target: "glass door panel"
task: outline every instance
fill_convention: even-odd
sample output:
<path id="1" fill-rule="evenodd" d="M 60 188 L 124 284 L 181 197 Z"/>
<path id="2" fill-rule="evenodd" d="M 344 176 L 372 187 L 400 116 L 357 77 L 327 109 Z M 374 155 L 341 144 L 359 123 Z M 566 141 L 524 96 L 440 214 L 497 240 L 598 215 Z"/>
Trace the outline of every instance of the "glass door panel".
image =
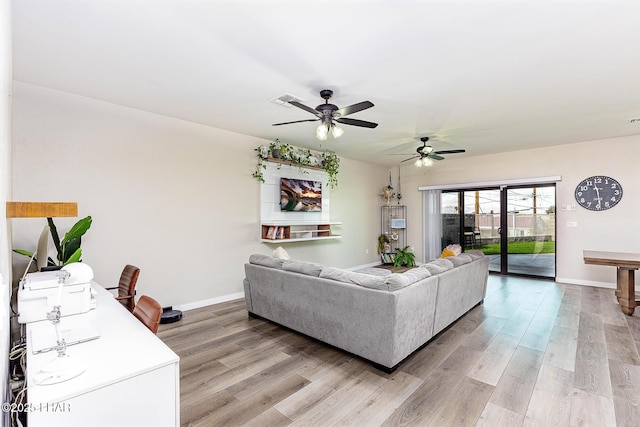
<path id="1" fill-rule="evenodd" d="M 500 189 L 490 189 L 486 190 L 464 191 L 464 210 L 465 216 L 463 237 L 465 242 L 465 250 L 477 249 L 481 251 L 490 258 L 489 271 L 501 272 L 501 259 L 500 222 Z"/>
<path id="2" fill-rule="evenodd" d="M 442 249 L 451 244 L 460 244 L 460 213 L 459 192 L 443 192 L 441 195 L 441 206 L 442 228 Z"/>
<path id="3" fill-rule="evenodd" d="M 513 273 L 555 278 L 555 186 L 538 187 L 509 188 L 506 190 L 507 208 L 506 216 L 507 266 L 507 273 Z"/>

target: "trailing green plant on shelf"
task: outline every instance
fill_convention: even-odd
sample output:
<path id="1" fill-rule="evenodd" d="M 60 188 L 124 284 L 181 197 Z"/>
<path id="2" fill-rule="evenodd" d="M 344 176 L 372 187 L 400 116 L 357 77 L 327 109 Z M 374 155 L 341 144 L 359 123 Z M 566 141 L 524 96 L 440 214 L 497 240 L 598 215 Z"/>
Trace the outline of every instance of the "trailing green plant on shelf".
<path id="1" fill-rule="evenodd" d="M 306 166 L 319 167 L 326 171 L 328 175 L 328 186 L 331 188 L 336 188 L 338 184 L 337 175 L 339 168 L 339 158 L 334 152 L 328 151 L 319 153 L 315 153 L 308 149 L 296 147 L 283 143 L 277 139 L 268 145 L 261 145 L 255 149 L 258 159 L 258 163 L 252 175 L 256 179 L 260 182 L 265 183 L 264 172 L 266 169 L 266 162 L 270 159 L 278 159 L 298 167 L 301 173 L 309 173 L 304 169 Z"/>
<path id="2" fill-rule="evenodd" d="M 415 256 L 410 250 L 410 246 L 406 246 L 403 248 L 398 248 L 394 258 L 394 266 L 398 267 L 402 266 L 406 266 L 411 267 L 415 266 Z"/>
<path id="3" fill-rule="evenodd" d="M 381 254 L 386 251 L 385 250 L 385 245 L 390 243 L 390 240 L 387 234 L 380 234 L 378 237 L 378 242 L 377 253 Z"/>

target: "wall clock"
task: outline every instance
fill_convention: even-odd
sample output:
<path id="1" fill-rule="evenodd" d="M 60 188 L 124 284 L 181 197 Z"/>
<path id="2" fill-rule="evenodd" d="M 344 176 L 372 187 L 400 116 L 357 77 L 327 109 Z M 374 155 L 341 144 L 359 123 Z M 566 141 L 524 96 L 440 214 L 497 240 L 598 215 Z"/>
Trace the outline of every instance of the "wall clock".
<path id="1" fill-rule="evenodd" d="M 575 193 L 575 200 L 584 208 L 595 211 L 599 211 L 609 209 L 618 204 L 622 197 L 623 191 L 621 186 L 618 181 L 610 177 L 604 176 L 593 176 L 585 179 L 576 186 Z"/>

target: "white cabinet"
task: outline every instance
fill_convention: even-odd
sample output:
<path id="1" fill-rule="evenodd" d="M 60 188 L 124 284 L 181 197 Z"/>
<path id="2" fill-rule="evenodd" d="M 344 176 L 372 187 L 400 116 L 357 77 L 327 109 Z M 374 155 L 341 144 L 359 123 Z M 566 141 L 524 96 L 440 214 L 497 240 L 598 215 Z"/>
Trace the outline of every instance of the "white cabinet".
<path id="1" fill-rule="evenodd" d="M 92 325 L 99 334 L 99 338 L 67 347 L 67 355 L 86 364 L 88 369 L 77 377 L 56 384 L 44 385 L 35 384 L 34 378 L 45 364 L 56 357 L 55 351 L 33 355 L 33 343 L 31 337 L 49 333 L 55 335 L 54 327 L 48 320 L 26 324 L 27 342 L 27 401 L 29 405 L 28 420 L 29 427 L 48 426 L 93 426 L 180 426 L 179 357 L 99 285 L 92 283 L 92 287 L 96 290 L 96 308 L 86 313 L 61 318 L 60 328 L 65 328 L 65 318 L 70 324 L 81 320 Z"/>

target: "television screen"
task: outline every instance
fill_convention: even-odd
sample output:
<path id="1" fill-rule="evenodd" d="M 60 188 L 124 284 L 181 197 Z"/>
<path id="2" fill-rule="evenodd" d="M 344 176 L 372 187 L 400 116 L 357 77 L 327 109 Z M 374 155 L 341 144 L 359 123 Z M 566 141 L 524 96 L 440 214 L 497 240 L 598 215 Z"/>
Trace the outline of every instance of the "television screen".
<path id="1" fill-rule="evenodd" d="M 322 208 L 322 183 L 318 181 L 305 180 L 289 178 L 281 178 L 280 193 L 281 191 L 281 211 L 321 212 Z"/>

